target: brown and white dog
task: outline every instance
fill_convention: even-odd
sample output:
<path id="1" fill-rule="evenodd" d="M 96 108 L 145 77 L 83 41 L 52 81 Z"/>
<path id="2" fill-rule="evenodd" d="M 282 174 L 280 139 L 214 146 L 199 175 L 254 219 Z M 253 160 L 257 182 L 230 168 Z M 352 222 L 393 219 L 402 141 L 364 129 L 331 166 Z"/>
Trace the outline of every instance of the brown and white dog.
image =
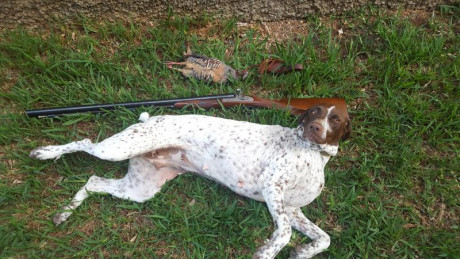
<path id="1" fill-rule="evenodd" d="M 92 175 L 88 181 L 76 194 L 70 203 L 54 216 L 53 221 L 57 226 L 66 220 L 91 192 L 109 193 L 117 197 L 143 203 L 152 198 L 161 188 L 164 183 L 185 172 L 191 172 L 214 180 L 226 186 L 238 194 L 266 203 L 276 225 L 276 229 L 269 240 L 256 251 L 253 258 L 273 258 L 289 242 L 293 228 L 308 236 L 313 242 L 297 247 L 292 253 L 292 258 L 309 258 L 325 250 L 331 242 L 328 235 L 304 216 L 300 208 L 312 202 L 320 193 L 325 185 L 324 168 L 330 157 L 337 154 L 339 140 L 350 136 L 350 121 L 345 105 L 315 105 L 300 116 L 298 128 L 289 128 L 273 125 L 263 125 L 252 123 L 198 115 L 171 115 L 150 117 L 146 112 L 140 115 L 141 123 L 134 124 L 123 131 L 98 143 L 93 143 L 88 139 L 67 144 L 41 147 L 32 151 L 29 156 L 39 159 L 56 159 L 67 153 L 83 151 L 104 160 L 117 161 L 129 159 L 129 167 L 126 176 L 121 179 L 108 179 Z"/>

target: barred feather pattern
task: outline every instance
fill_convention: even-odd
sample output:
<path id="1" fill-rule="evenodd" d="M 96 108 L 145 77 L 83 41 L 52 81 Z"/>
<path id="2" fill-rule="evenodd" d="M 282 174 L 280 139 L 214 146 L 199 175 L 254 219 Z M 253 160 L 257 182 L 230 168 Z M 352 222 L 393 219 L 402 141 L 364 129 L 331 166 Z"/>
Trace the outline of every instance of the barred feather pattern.
<path id="1" fill-rule="evenodd" d="M 199 80 L 212 81 L 213 81 L 213 75 L 212 71 L 194 71 L 194 77 Z"/>
<path id="2" fill-rule="evenodd" d="M 195 63 L 200 65 L 204 68 L 211 69 L 217 68 L 223 64 L 222 62 L 216 59 L 212 58 L 201 57 L 195 56 L 191 56 L 186 59 L 187 62 Z"/>

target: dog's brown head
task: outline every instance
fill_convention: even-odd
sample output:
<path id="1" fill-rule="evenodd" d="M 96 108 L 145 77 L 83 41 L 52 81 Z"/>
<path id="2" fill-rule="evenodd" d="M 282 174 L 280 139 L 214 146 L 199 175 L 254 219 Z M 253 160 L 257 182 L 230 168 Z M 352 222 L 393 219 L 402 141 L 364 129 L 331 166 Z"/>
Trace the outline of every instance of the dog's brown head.
<path id="1" fill-rule="evenodd" d="M 312 107 L 299 117 L 299 125 L 303 125 L 303 138 L 317 144 L 325 144 L 337 146 L 340 140 L 340 139 L 344 140 L 349 138 L 351 133 L 351 124 L 346 106 L 345 104 L 319 104 Z"/>

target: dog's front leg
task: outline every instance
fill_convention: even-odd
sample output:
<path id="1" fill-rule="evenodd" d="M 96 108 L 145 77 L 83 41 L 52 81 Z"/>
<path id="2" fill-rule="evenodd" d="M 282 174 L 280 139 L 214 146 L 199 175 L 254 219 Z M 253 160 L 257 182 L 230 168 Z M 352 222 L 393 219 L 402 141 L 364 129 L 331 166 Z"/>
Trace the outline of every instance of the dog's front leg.
<path id="1" fill-rule="evenodd" d="M 305 217 L 300 208 L 296 208 L 288 207 L 287 211 L 292 227 L 298 230 L 310 238 L 312 242 L 307 244 L 298 246 L 291 254 L 290 258 L 294 259 L 303 258 L 310 258 L 323 251 L 329 247 L 330 243 L 330 239 L 329 235 Z"/>
<path id="2" fill-rule="evenodd" d="M 271 182 L 267 182 L 263 188 L 262 191 L 265 201 L 276 225 L 276 229 L 269 240 L 261 247 L 257 250 L 252 259 L 262 259 L 274 258 L 282 248 L 288 244 L 291 237 L 292 231 L 284 200 L 284 191 L 285 187 L 283 183 L 285 181 L 278 178 L 278 181 Z"/>

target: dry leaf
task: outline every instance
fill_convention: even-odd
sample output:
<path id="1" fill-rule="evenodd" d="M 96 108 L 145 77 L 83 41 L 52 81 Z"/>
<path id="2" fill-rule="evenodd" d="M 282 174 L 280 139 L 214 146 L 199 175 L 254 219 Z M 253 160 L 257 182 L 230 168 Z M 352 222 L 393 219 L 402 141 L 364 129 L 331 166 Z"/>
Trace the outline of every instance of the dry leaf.
<path id="1" fill-rule="evenodd" d="M 130 239 L 130 241 L 131 243 L 135 241 L 137 239 L 137 235 L 136 235 Z"/>
<path id="2" fill-rule="evenodd" d="M 267 73 L 277 74 L 281 74 L 294 71 L 298 71 L 303 70 L 303 65 L 301 64 L 295 64 L 295 65 L 291 67 L 286 65 L 284 61 L 279 59 L 265 59 L 259 64 L 258 69 L 258 73 L 262 75 L 262 74 Z"/>
<path id="3" fill-rule="evenodd" d="M 416 227 L 416 225 L 411 223 L 408 223 L 404 225 L 403 226 L 404 229 L 408 229 Z"/>

